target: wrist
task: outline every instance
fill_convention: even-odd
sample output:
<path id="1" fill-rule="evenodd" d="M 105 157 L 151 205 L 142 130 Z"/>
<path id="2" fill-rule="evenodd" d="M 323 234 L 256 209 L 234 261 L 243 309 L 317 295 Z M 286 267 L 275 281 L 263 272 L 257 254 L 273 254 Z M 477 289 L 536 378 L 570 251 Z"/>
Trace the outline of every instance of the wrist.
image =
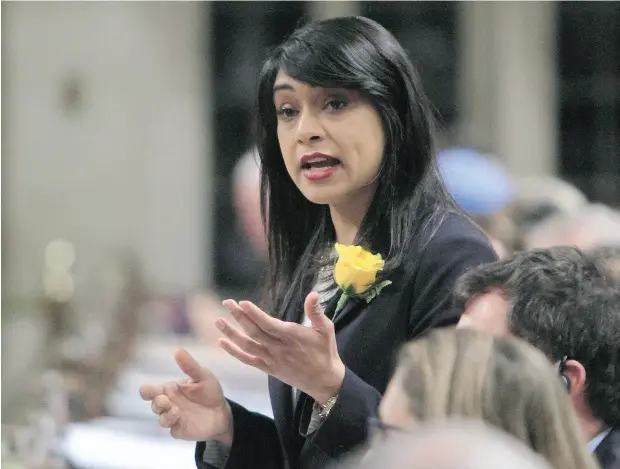
<path id="1" fill-rule="evenodd" d="M 227 427 L 226 431 L 214 436 L 212 439 L 225 446 L 232 447 L 234 434 L 234 428 L 233 423 L 232 410 L 228 401 L 225 401 L 225 406 L 224 410 L 225 414 L 225 418 L 227 422 Z"/>
<path id="2" fill-rule="evenodd" d="M 328 401 L 338 395 L 342 386 L 346 372 L 346 368 L 340 360 L 334 367 L 334 372 L 330 374 L 330 378 L 315 394 L 311 396 L 317 404 L 323 407 L 328 403 Z"/>

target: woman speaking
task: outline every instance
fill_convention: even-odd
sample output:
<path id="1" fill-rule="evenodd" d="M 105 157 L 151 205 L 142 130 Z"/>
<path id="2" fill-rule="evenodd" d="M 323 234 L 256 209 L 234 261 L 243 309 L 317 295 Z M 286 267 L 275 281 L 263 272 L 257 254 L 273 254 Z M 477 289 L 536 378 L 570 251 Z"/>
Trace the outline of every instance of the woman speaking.
<path id="1" fill-rule="evenodd" d="M 315 22 L 298 30 L 268 56 L 259 78 L 258 105 L 258 144 L 262 173 L 262 207 L 269 248 L 270 274 L 267 287 L 269 299 L 262 309 L 249 301 L 224 301 L 238 325 L 219 318 L 216 324 L 224 335 L 219 345 L 239 361 L 267 372 L 274 419 L 258 415 L 225 398 L 218 380 L 207 368 L 199 366 L 185 350 L 178 350 L 175 359 L 190 379 L 170 385 L 142 385 L 140 393 L 175 438 L 197 441 L 196 462 L 199 468 L 320 468 L 367 440 L 367 418 L 374 416 L 390 377 L 393 354 L 403 343 L 432 328 L 456 324 L 459 314 L 452 306 L 451 291 L 456 278 L 468 268 L 496 259 L 488 240 L 458 209 L 439 178 L 435 158 L 433 121 L 429 104 L 407 55 L 392 35 L 377 23 L 362 17 L 345 17 Z"/>

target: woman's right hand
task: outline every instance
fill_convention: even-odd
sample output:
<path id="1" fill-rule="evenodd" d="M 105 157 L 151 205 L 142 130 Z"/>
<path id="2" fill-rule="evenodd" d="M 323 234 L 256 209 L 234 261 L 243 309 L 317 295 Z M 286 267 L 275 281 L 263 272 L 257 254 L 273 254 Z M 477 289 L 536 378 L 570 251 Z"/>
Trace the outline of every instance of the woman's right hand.
<path id="1" fill-rule="evenodd" d="M 199 365 L 193 357 L 184 349 L 180 349 L 175 354 L 175 359 L 180 368 L 190 378 L 186 380 L 157 385 L 142 385 L 139 391 L 142 398 L 147 401 L 151 401 L 151 407 L 154 413 L 159 415 L 159 422 L 162 427 L 170 429 L 171 436 L 178 439 L 197 441 L 215 440 L 228 446 L 232 446 L 233 432 L 232 415 L 230 407 L 224 396 L 220 382 L 214 374 L 208 369 Z"/>

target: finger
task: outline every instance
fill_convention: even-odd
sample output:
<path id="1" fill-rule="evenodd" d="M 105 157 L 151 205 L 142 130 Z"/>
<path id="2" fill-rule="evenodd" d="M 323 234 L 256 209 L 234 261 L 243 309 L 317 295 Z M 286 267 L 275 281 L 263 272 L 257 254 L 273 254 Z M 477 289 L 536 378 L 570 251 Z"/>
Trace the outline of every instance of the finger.
<path id="1" fill-rule="evenodd" d="M 287 328 L 288 324 L 285 322 L 270 316 L 263 311 L 251 302 L 247 301 L 243 301 L 238 304 L 242 309 L 244 313 L 244 317 L 250 320 L 254 325 L 267 334 L 278 339 L 286 337 L 288 334 Z"/>
<path id="2" fill-rule="evenodd" d="M 163 385 L 164 395 L 172 402 L 176 400 L 180 393 L 180 388 L 187 380 L 183 380 L 176 382 L 169 382 Z M 189 380 L 191 383 L 195 384 L 193 381 Z"/>
<path id="3" fill-rule="evenodd" d="M 167 412 L 171 409 L 172 405 L 171 401 L 167 396 L 163 395 L 159 395 L 152 401 L 151 406 L 153 412 L 159 415 L 163 413 Z"/>
<path id="4" fill-rule="evenodd" d="M 181 370 L 195 382 L 200 382 L 206 380 L 210 372 L 208 369 L 199 365 L 192 355 L 184 349 L 178 349 L 175 353 L 175 359 Z"/>
<path id="5" fill-rule="evenodd" d="M 267 340 L 267 334 L 259 327 L 250 320 L 241 306 L 234 300 L 227 300 L 221 303 L 227 307 L 230 314 L 250 337 L 260 342 Z"/>
<path id="6" fill-rule="evenodd" d="M 279 342 L 279 339 L 267 333 L 263 330 L 248 317 L 243 308 L 242 308 L 233 300 L 227 300 L 223 303 L 227 306 L 232 316 L 241 327 L 246 334 L 251 338 L 260 343 L 265 344 L 276 342 Z"/>
<path id="7" fill-rule="evenodd" d="M 231 299 L 227 299 L 222 302 L 222 305 L 226 307 L 231 313 L 235 311 L 243 312 L 243 310 L 235 300 Z"/>
<path id="8" fill-rule="evenodd" d="M 180 417 L 179 409 L 173 406 L 170 410 L 159 415 L 159 423 L 161 427 L 166 428 L 172 428 L 178 421 Z"/>
<path id="9" fill-rule="evenodd" d="M 180 424 L 176 424 L 171 427 L 170 428 L 170 434 L 172 438 L 177 439 L 183 439 L 183 428 Z"/>
<path id="10" fill-rule="evenodd" d="M 243 350 L 248 353 L 257 356 L 265 357 L 269 354 L 267 347 L 253 339 L 223 319 L 219 319 L 216 323 L 219 330 L 223 333 L 233 342 Z"/>
<path id="11" fill-rule="evenodd" d="M 164 394 L 163 385 L 147 385 L 149 384 L 140 386 L 139 391 L 141 398 L 146 401 L 152 401 L 155 397 L 159 395 Z"/>
<path id="12" fill-rule="evenodd" d="M 231 341 L 227 339 L 219 339 L 219 346 L 229 354 L 241 362 L 245 364 L 256 368 L 269 374 L 270 369 L 264 359 L 249 354 L 245 352 L 241 349 L 235 344 Z"/>
<path id="13" fill-rule="evenodd" d="M 314 329 L 322 333 L 326 332 L 330 327 L 332 323 L 323 312 L 319 302 L 319 296 L 317 292 L 313 291 L 307 295 L 304 304 L 304 310 L 306 315 L 310 320 Z"/>

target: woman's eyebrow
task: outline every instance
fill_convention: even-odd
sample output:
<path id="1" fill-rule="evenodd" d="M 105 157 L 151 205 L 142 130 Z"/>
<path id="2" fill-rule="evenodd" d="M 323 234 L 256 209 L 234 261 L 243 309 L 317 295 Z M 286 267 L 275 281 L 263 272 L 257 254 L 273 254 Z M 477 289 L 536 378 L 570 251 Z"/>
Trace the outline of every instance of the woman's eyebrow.
<path id="1" fill-rule="evenodd" d="M 291 85 L 287 83 L 283 83 L 279 84 L 275 84 L 273 90 L 274 94 L 279 91 L 285 90 L 294 91 L 294 87 Z"/>

